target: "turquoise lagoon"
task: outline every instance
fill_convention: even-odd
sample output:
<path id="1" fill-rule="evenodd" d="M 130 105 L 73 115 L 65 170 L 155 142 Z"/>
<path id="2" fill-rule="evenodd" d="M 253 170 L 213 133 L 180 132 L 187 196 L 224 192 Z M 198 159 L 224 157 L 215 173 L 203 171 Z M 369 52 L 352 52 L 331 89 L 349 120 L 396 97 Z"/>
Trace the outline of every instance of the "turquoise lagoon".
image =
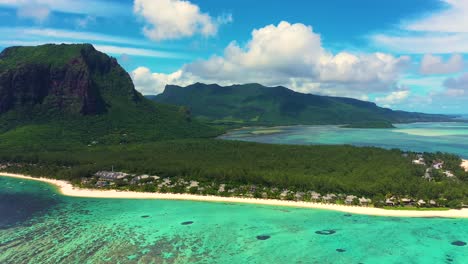
<path id="1" fill-rule="evenodd" d="M 73 198 L 60 195 L 54 187 L 40 182 L 0 177 L 0 263 L 273 263 L 460 263 L 468 263 L 468 247 L 461 242 L 468 242 L 468 219 L 412 218 L 402 218 L 355 215 L 332 211 L 253 205 L 181 201 Z"/>
<path id="2" fill-rule="evenodd" d="M 286 144 L 348 144 L 358 146 L 373 146 L 391 149 L 392 148 L 397 148 L 405 150 L 421 152 L 436 152 L 438 151 L 456 154 L 464 158 L 468 158 L 468 123 L 462 122 L 455 122 L 451 123 L 427 123 L 395 124 L 396 128 L 390 129 L 366 129 L 344 128 L 337 126 L 299 126 L 268 128 L 246 128 L 231 131 L 220 138 L 225 139 L 251 141 L 265 143 Z M 266 133 L 261 133 L 263 129 Z"/>

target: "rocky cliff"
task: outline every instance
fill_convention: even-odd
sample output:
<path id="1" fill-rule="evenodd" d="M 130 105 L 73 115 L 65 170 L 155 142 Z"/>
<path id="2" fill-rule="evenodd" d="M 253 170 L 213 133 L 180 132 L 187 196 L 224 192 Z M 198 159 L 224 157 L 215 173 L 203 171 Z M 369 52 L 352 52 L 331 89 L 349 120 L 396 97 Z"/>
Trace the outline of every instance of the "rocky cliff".
<path id="1" fill-rule="evenodd" d="M 102 96 L 99 82 L 116 71 L 127 83 L 127 93 L 132 94 L 133 100 L 138 100 L 138 94 L 134 89 L 130 78 L 126 72 L 121 68 L 115 59 L 107 56 L 95 50 L 93 46 L 88 44 L 80 45 L 46 45 L 37 47 L 35 51 L 31 51 L 31 47 L 13 47 L 5 49 L 0 55 L 0 114 L 18 108 L 33 108 L 39 106 L 49 111 L 56 110 L 65 113 L 74 114 L 93 115 L 106 112 L 108 106 Z M 55 53 L 63 54 L 61 60 L 48 57 L 57 55 Z M 59 50 L 51 55 L 49 51 L 55 49 Z"/>
<path id="2" fill-rule="evenodd" d="M 116 59 L 98 51 L 90 44 L 57 45 L 49 44 L 35 47 L 10 47 L 0 53 L 0 144 L 24 142 L 25 147 L 37 144 L 49 145 L 72 144 L 95 142 L 110 144 L 194 137 L 209 137 L 217 135 L 218 131 L 191 119 L 189 112 L 180 107 L 157 104 L 145 98 L 135 90 L 133 83 L 128 73 L 117 63 Z"/>

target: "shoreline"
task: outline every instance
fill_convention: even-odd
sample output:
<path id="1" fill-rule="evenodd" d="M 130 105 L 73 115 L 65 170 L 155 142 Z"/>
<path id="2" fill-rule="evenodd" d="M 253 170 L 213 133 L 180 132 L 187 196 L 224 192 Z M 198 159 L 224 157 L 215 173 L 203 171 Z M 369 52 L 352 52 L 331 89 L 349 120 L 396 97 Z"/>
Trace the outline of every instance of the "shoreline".
<path id="1" fill-rule="evenodd" d="M 444 211 L 427 211 L 405 210 L 390 210 L 372 207 L 352 206 L 343 205 L 281 200 L 249 198 L 213 196 L 207 196 L 187 194 L 157 193 L 134 192 L 128 191 L 85 189 L 75 187 L 70 183 L 66 181 L 46 178 L 37 178 L 25 175 L 0 172 L 1 176 L 44 182 L 56 186 L 61 194 L 66 196 L 88 198 L 132 199 L 147 199 L 170 200 L 182 200 L 189 201 L 212 202 L 235 203 L 293 207 L 300 208 L 319 209 L 336 211 L 354 214 L 393 217 L 417 217 L 421 218 L 428 217 L 453 218 L 468 218 L 468 209 L 464 209 L 458 210 L 452 209 Z M 465 164 L 468 166 L 468 159 Z"/>

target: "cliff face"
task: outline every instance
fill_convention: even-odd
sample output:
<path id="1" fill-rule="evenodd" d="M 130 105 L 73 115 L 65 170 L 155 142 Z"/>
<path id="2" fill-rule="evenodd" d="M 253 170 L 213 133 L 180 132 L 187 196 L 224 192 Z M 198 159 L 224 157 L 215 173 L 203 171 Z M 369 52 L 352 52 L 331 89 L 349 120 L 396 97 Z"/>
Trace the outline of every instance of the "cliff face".
<path id="1" fill-rule="evenodd" d="M 94 49 L 90 44 L 56 45 L 49 44 L 35 47 L 10 47 L 0 53 L 0 146 L 5 143 L 27 147 L 36 146 L 56 147 L 97 142 L 101 144 L 115 144 L 195 137 L 209 137 L 218 135 L 219 131 L 190 118 L 190 112 L 183 108 L 155 103 L 145 98 L 136 91 L 129 74 L 111 57 Z"/>
<path id="2" fill-rule="evenodd" d="M 64 55 L 62 61 L 58 62 L 47 57 L 57 55 L 48 53 L 46 48 L 42 51 L 40 46 L 35 52 L 40 51 L 37 59 L 29 51 L 30 47 L 14 47 L 4 50 L 0 55 L 0 114 L 15 109 L 28 109 L 34 107 L 38 107 L 52 111 L 56 110 L 66 114 L 94 115 L 106 112 L 107 106 L 101 94 L 102 82 L 106 83 L 106 77 L 114 72 L 119 72 L 128 86 L 127 93 L 131 94 L 135 101 L 138 97 L 137 92 L 133 90 L 133 85 L 129 76 L 118 64 L 116 60 L 97 51 L 90 45 L 75 45 L 69 50 L 63 50 Z"/>

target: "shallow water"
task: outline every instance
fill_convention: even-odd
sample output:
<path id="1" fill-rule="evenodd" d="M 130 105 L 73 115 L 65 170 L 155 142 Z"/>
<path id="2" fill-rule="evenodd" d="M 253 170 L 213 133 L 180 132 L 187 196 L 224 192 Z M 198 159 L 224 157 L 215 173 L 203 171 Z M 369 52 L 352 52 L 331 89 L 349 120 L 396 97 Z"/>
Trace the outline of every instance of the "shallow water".
<path id="1" fill-rule="evenodd" d="M 392 148 L 421 152 L 434 152 L 438 151 L 451 153 L 459 155 L 464 158 L 468 158 L 468 123 L 425 123 L 397 124 L 395 129 L 357 129 L 341 128 L 337 126 L 301 126 L 283 127 L 273 128 L 277 133 L 261 133 L 262 130 L 272 130 L 272 128 L 248 128 L 231 131 L 220 138 L 226 139 L 250 141 L 265 143 L 286 144 L 348 144 L 358 146 L 373 146 L 391 149 Z"/>
<path id="2" fill-rule="evenodd" d="M 0 263 L 200 263 L 424 263 L 468 263 L 468 246 L 451 245 L 468 241 L 468 219 L 411 218 L 399 218 L 353 215 L 332 211 L 238 204 L 179 201 L 75 198 L 58 195 L 55 189 L 44 183 L 0 177 Z"/>

